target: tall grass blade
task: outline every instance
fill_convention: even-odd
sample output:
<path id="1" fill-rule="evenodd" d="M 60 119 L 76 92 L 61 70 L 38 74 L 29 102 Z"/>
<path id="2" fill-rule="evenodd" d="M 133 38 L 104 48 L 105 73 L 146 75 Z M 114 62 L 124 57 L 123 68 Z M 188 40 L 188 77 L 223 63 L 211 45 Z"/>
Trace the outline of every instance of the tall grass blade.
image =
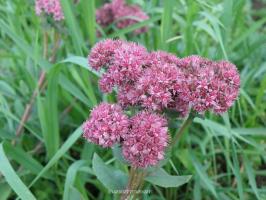
<path id="1" fill-rule="evenodd" d="M 25 185 L 21 180 L 12 167 L 9 161 L 6 156 L 3 146 L 3 144 L 0 144 L 0 171 L 3 175 L 5 178 L 5 179 L 10 186 L 18 196 L 19 197 L 23 200 L 36 200 L 36 199 L 29 189 L 25 186 Z"/>

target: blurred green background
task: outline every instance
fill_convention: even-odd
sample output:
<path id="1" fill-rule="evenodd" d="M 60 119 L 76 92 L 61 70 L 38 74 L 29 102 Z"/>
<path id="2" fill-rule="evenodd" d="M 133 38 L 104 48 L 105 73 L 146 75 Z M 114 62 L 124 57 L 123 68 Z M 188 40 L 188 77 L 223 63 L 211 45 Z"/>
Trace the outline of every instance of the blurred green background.
<path id="1" fill-rule="evenodd" d="M 229 200 L 245 199 L 243 200 L 266 199 L 266 24 L 266 0 L 256 0 L 164 0 L 132 0 L 127 2 L 139 4 L 149 15 L 150 19 L 122 30 L 114 29 L 100 38 L 96 37 L 95 9 L 102 5 L 105 1 L 81 0 L 74 3 L 70 0 L 61 0 L 65 16 L 65 22 L 54 23 L 49 17 L 48 21 L 35 15 L 33 0 L 0 0 L 0 171 L 0 200 L 17 198 L 17 194 L 21 194 L 25 198 L 32 199 L 32 194 L 38 199 L 118 199 L 119 195 L 113 195 L 99 182 L 92 169 L 92 156 L 95 151 L 106 162 L 118 169 L 127 172 L 126 168 L 119 160 L 114 158 L 112 150 L 104 149 L 88 143 L 81 137 L 82 131 L 78 128 L 89 115 L 91 108 L 102 101 L 115 101 L 115 94 L 103 95 L 97 86 L 98 76 L 87 65 L 87 56 L 93 44 L 104 38 L 120 38 L 141 43 L 151 50 L 166 50 L 180 57 L 196 54 L 216 60 L 225 59 L 235 63 L 241 75 L 241 91 L 238 99 L 228 113 L 218 116 L 207 114 L 205 119 L 196 118 L 192 126 L 179 143 L 174 154 L 164 168 L 169 174 L 193 175 L 188 184 L 178 188 L 164 188 L 147 183 L 143 187 L 152 191 L 149 195 L 143 193 L 143 199 L 179 199 L 210 200 L 214 199 Z M 46 78 L 42 88 L 36 94 L 31 113 L 20 134 L 16 134 L 22 115 L 36 88 L 41 71 L 45 72 Z M 131 31 L 143 26 L 149 26 L 149 32 L 135 36 Z M 49 46 L 42 45 L 45 37 Z"/>

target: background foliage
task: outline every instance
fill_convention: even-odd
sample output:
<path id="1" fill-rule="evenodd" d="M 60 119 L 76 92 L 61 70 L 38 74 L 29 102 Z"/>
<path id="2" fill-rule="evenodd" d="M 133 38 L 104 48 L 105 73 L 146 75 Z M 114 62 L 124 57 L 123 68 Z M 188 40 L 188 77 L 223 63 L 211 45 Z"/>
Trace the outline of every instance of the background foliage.
<path id="1" fill-rule="evenodd" d="M 0 142 L 0 199 L 14 199 L 18 196 L 22 199 L 117 199 L 119 195 L 112 195 L 96 177 L 98 165 L 102 168 L 104 162 L 126 173 L 127 169 L 121 163 L 118 157 L 113 157 L 113 151 L 99 148 L 86 142 L 80 137 L 82 133 L 79 127 L 88 116 L 91 108 L 103 100 L 113 102 L 115 95 L 103 96 L 97 86 L 97 74 L 87 67 L 87 55 L 92 45 L 102 38 L 96 38 L 94 17 L 95 7 L 102 5 L 104 1 L 80 0 L 79 4 L 74 4 L 69 0 L 61 0 L 65 15 L 65 22 L 56 25 L 62 36 L 54 64 L 48 59 L 43 57 L 43 39 L 44 31 L 48 31 L 48 55 L 51 55 L 56 42 L 55 32 L 51 25 L 45 24 L 34 13 L 34 0 L 0 0 Z M 207 114 L 205 119 L 195 118 L 193 125 L 179 143 L 174 155 L 164 168 L 171 175 L 192 175 L 190 181 L 178 189 L 161 187 L 146 182 L 144 188 L 153 191 L 148 195 L 144 195 L 146 199 L 236 199 L 266 199 L 266 55 L 266 0 L 248 0 L 164 0 L 132 0 L 129 2 L 138 3 L 149 15 L 151 19 L 123 30 L 115 30 L 111 33 L 103 36 L 103 38 L 117 37 L 141 43 L 150 50 L 165 49 L 182 57 L 192 54 L 197 54 L 217 60 L 227 59 L 236 64 L 241 74 L 241 90 L 239 98 L 229 112 L 221 116 Z M 21 135 L 16 136 L 16 130 L 22 115 L 38 82 L 40 70 L 45 70 L 47 75 L 44 87 L 37 95 L 30 118 L 25 125 Z M 147 33 L 137 36 L 130 33 L 134 29 L 146 25 L 150 28 Z"/>

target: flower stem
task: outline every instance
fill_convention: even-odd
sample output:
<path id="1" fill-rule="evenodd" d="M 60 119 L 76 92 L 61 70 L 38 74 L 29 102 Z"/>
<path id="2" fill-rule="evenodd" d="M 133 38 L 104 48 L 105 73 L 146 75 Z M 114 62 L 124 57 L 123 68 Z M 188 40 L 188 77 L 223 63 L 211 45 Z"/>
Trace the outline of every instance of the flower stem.
<path id="1" fill-rule="evenodd" d="M 144 179 L 147 174 L 141 170 L 140 170 L 137 168 L 131 167 L 129 174 L 129 178 L 127 187 L 124 193 L 122 194 L 120 199 L 122 200 L 126 200 L 130 198 L 134 200 L 137 196 L 137 190 L 141 189 L 141 188 L 143 185 Z"/>
<path id="2" fill-rule="evenodd" d="M 137 172 L 136 168 L 132 167 L 131 168 L 129 173 L 129 177 L 127 186 L 124 193 L 122 194 L 120 199 L 123 200 L 127 200 L 130 195 L 130 191 L 133 187 L 135 179 L 136 173 Z"/>
<path id="3" fill-rule="evenodd" d="M 193 122 L 194 117 L 195 117 L 193 113 L 190 113 L 189 115 L 183 123 L 176 134 L 175 135 L 170 145 L 170 149 L 172 149 L 175 145 L 177 142 L 185 132 L 186 128 Z"/>

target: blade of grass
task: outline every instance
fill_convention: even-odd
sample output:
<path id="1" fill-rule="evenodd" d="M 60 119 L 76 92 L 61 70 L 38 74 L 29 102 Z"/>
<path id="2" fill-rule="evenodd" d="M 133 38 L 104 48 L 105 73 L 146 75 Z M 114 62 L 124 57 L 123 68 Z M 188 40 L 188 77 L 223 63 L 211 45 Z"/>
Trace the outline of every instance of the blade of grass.
<path id="1" fill-rule="evenodd" d="M 7 182 L 17 195 L 23 200 L 36 200 L 36 199 L 29 189 L 25 186 L 25 185 L 21 180 L 12 167 L 9 161 L 6 156 L 3 146 L 3 144 L 0 144 L 0 164 L 1 162 L 0 169 L 1 173 L 3 174 Z"/>
<path id="2" fill-rule="evenodd" d="M 166 41 L 170 38 L 171 38 L 172 34 L 171 32 L 172 28 L 172 19 L 173 19 L 172 15 L 174 4 L 175 6 L 174 0 L 166 0 L 168 1 L 163 1 L 163 10 L 162 15 L 161 32 L 161 48 L 164 50 L 168 50 L 169 46 Z"/>
<path id="3" fill-rule="evenodd" d="M 36 174 L 38 174 L 43 168 L 43 167 L 38 161 L 33 158 L 21 148 L 12 146 L 10 143 L 5 142 L 4 144 L 3 142 L 3 147 L 5 151 L 6 155 L 10 157 L 20 164 L 26 169 L 28 169 L 31 173 Z M 43 177 L 52 179 L 51 178 L 51 176 L 47 176 L 47 174 L 43 176 Z"/>
<path id="4" fill-rule="evenodd" d="M 190 155 L 191 160 L 198 175 L 200 179 L 204 184 L 208 190 L 210 190 L 213 195 L 217 198 L 217 193 L 216 191 L 213 183 L 209 178 L 205 171 L 204 167 L 200 164 L 198 160 L 194 155 L 192 152 L 188 155 Z"/>
<path id="5" fill-rule="evenodd" d="M 252 24 L 250 28 L 248 29 L 240 36 L 234 41 L 233 40 L 233 44 L 231 46 L 232 51 L 234 49 L 244 41 L 250 36 L 252 36 L 253 33 L 263 26 L 263 25 L 266 21 L 266 17 L 263 18 L 256 22 Z"/>
<path id="6" fill-rule="evenodd" d="M 72 9 L 74 7 L 72 1 L 64 0 L 60 0 L 63 10 L 65 18 L 66 23 L 69 29 L 71 37 L 75 50 L 75 51 L 78 55 L 82 55 L 83 54 L 82 47 L 83 49 L 85 42 L 84 44 L 83 38 L 78 25 Z M 87 10 L 86 12 L 88 12 Z"/>
<path id="7" fill-rule="evenodd" d="M 95 0 L 91 0 L 87 1 L 88 0 L 82 0 L 81 3 L 82 8 L 83 10 L 82 15 L 83 13 L 83 18 L 87 32 L 89 37 L 90 45 L 93 46 L 96 41 L 96 27 L 95 10 Z"/>
<path id="8" fill-rule="evenodd" d="M 66 90 L 75 97 L 86 105 L 90 107 L 92 107 L 92 105 L 90 101 L 80 90 L 80 89 L 63 75 L 61 75 L 60 78 L 59 82 L 62 88 L 64 88 Z"/>
<path id="9" fill-rule="evenodd" d="M 250 162 L 246 156 L 244 152 L 243 151 L 243 156 L 244 166 L 248 176 L 249 183 L 256 196 L 257 199 L 259 200 L 261 199 L 259 194 L 257 186 L 255 177 L 254 172 L 250 163 Z"/>
<path id="10" fill-rule="evenodd" d="M 160 16 L 155 16 L 149 19 L 133 25 L 123 29 L 115 32 L 115 33 L 109 35 L 108 38 L 113 38 L 123 35 L 127 33 L 129 33 L 140 28 L 148 25 L 157 21 L 162 17 Z"/>
<path id="11" fill-rule="evenodd" d="M 37 98 L 38 106 L 38 111 L 39 117 L 41 124 L 42 132 L 46 149 L 47 153 L 47 157 L 50 159 L 57 151 L 59 147 L 59 138 L 60 140 L 59 131 L 59 127 L 58 110 L 57 106 L 58 100 L 57 98 L 58 94 L 58 81 L 59 77 L 60 67 L 55 67 L 49 72 L 48 77 L 48 84 L 47 95 L 44 99 L 43 102 L 40 97 Z"/>
<path id="12" fill-rule="evenodd" d="M 61 63 L 71 63 L 76 64 L 87 70 L 88 70 L 94 74 L 94 75 L 99 77 L 101 76 L 99 72 L 96 71 L 89 66 L 88 67 L 88 62 L 87 58 L 82 57 L 78 56 L 72 56 L 60 62 Z"/>
<path id="13" fill-rule="evenodd" d="M 75 179 L 79 169 L 87 164 L 87 161 L 81 160 L 74 162 L 69 168 L 67 172 L 66 177 L 64 188 L 63 200 L 71 200 L 70 196 L 71 191 L 71 187 L 74 187 Z"/>
<path id="14" fill-rule="evenodd" d="M 239 196 L 239 198 L 240 200 L 244 200 L 244 194 L 243 181 L 241 175 L 239 164 L 239 163 L 236 150 L 235 144 L 232 142 L 231 141 L 232 146 L 231 144 L 232 150 L 233 166 L 230 167 L 232 167 L 232 171 L 233 171 L 236 178 L 237 188 Z"/>
<path id="15" fill-rule="evenodd" d="M 30 57 L 31 59 L 36 60 L 35 57 L 35 55 L 31 52 L 34 52 L 32 47 L 25 42 L 17 33 L 13 32 L 11 28 L 2 20 L 0 20 L 0 24 L 1 30 L 9 36 L 18 46 L 24 53 L 26 55 Z M 38 65 L 39 63 L 40 67 L 46 70 L 50 68 L 51 66 L 51 64 L 45 60 L 41 58 L 38 59 Z"/>
<path id="16" fill-rule="evenodd" d="M 56 153 L 49 161 L 43 169 L 43 170 L 39 172 L 39 173 L 30 184 L 29 187 L 29 188 L 35 184 L 37 180 L 42 177 L 42 175 L 46 173 L 51 167 L 57 163 L 57 162 L 72 146 L 80 137 L 82 135 L 82 131 L 81 127 L 80 127 L 76 129 L 64 143 L 61 147 Z"/>

